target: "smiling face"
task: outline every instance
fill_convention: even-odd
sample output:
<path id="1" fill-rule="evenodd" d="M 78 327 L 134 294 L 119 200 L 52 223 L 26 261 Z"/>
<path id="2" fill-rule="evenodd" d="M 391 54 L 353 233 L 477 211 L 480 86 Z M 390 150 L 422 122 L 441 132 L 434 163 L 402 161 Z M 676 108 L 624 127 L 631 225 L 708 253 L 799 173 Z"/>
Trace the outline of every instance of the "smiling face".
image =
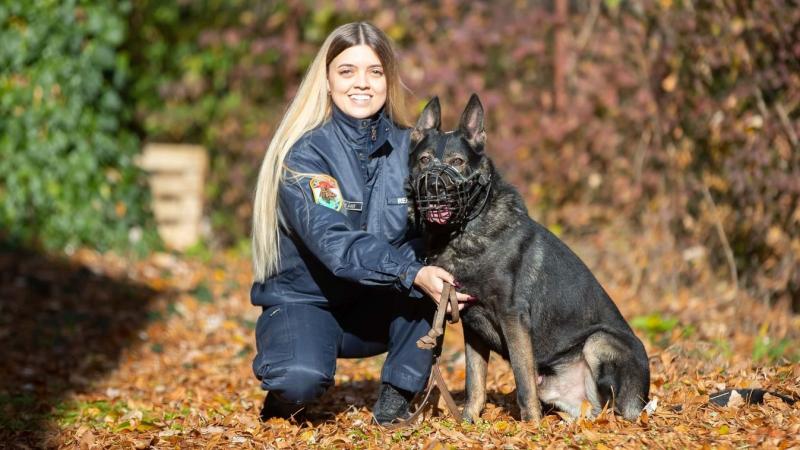
<path id="1" fill-rule="evenodd" d="M 349 116 L 359 119 L 370 117 L 380 110 L 385 105 L 387 94 L 387 83 L 382 64 L 376 53 L 368 45 L 356 45 L 346 49 L 336 56 L 331 62 L 328 69 L 328 84 L 332 100 L 337 107 Z"/>

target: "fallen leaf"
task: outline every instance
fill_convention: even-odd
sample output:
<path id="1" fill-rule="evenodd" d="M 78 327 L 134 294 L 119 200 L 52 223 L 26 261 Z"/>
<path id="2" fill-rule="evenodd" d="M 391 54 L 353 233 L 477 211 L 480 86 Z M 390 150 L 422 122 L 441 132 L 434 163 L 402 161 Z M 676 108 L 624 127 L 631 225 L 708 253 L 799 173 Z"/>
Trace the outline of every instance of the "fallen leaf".
<path id="1" fill-rule="evenodd" d="M 726 405 L 728 407 L 734 408 L 738 408 L 745 404 L 744 398 L 741 396 L 737 390 L 732 390 L 728 401 Z"/>
<path id="2" fill-rule="evenodd" d="M 146 449 L 150 447 L 153 440 L 149 439 L 138 439 L 133 441 L 134 448 L 138 450 Z"/>
<path id="3" fill-rule="evenodd" d="M 430 440 L 424 445 L 423 450 L 446 450 L 445 446 L 438 440 L 437 439 L 434 439 Z"/>
<path id="4" fill-rule="evenodd" d="M 503 420 L 498 420 L 500 421 L 495 421 L 492 426 L 493 430 L 499 433 L 503 433 L 507 432 L 510 428 L 511 426 L 508 422 Z"/>

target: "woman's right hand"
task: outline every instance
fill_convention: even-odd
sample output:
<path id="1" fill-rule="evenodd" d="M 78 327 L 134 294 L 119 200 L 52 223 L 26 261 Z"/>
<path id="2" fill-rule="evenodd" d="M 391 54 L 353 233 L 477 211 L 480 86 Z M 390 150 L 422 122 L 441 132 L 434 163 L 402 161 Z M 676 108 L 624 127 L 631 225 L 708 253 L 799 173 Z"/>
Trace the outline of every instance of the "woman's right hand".
<path id="1" fill-rule="evenodd" d="M 440 301 L 445 282 L 455 285 L 455 281 L 453 275 L 440 267 L 434 266 L 424 266 L 417 274 L 413 284 L 420 289 L 426 294 L 432 298 L 438 303 Z M 474 299 L 469 295 L 456 292 L 456 297 L 459 303 L 459 311 L 464 308 L 465 303 Z"/>

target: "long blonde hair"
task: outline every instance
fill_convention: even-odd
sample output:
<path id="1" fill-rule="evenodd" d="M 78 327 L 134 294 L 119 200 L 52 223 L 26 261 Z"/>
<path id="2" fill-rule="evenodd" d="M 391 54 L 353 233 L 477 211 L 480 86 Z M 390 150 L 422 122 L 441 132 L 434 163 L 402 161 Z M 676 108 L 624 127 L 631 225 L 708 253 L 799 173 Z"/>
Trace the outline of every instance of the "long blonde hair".
<path id="1" fill-rule="evenodd" d="M 405 87 L 400 78 L 396 55 L 390 40 L 384 33 L 373 25 L 365 22 L 354 22 L 337 27 L 327 38 L 316 55 L 272 138 L 264 157 L 258 176 L 253 209 L 252 248 L 254 279 L 261 282 L 278 272 L 280 263 L 279 250 L 279 214 L 278 191 L 286 170 L 284 161 L 292 146 L 307 132 L 322 124 L 331 114 L 331 99 L 327 92 L 327 74 L 330 63 L 341 52 L 355 45 L 366 45 L 373 49 L 381 62 L 387 79 L 387 95 L 385 110 L 389 118 L 399 126 L 410 126 L 410 119 L 405 103 Z"/>

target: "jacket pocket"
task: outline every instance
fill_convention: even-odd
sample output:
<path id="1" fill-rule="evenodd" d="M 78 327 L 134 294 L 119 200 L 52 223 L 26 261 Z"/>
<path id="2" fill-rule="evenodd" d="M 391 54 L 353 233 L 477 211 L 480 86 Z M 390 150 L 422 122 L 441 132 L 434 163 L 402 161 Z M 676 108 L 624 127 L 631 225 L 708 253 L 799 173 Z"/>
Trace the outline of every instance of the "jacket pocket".
<path id="1" fill-rule="evenodd" d="M 398 243 L 404 238 L 408 225 L 408 198 L 404 195 L 396 195 L 388 194 L 386 200 L 386 206 L 384 209 L 384 225 L 383 229 L 385 237 L 392 243 Z"/>

